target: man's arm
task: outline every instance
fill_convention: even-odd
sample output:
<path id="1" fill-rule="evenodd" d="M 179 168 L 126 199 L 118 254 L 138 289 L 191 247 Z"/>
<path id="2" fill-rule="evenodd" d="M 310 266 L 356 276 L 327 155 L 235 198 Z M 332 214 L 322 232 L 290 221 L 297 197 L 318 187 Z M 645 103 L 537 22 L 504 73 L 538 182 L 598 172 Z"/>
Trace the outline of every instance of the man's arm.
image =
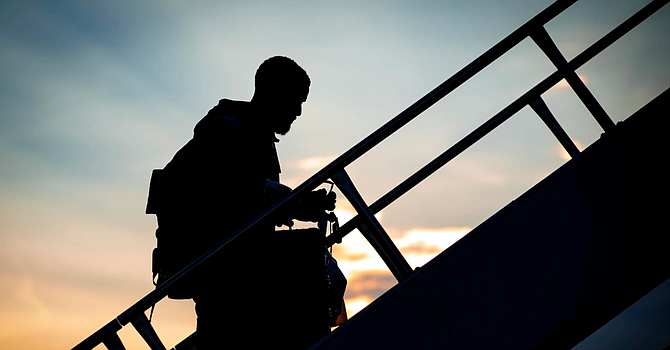
<path id="1" fill-rule="evenodd" d="M 331 211 L 335 209 L 336 197 L 335 192 L 328 192 L 324 189 L 320 189 L 306 194 L 300 198 L 294 210 L 293 215 L 294 218 L 301 221 L 305 221 L 316 222 L 320 220 L 325 211 Z"/>

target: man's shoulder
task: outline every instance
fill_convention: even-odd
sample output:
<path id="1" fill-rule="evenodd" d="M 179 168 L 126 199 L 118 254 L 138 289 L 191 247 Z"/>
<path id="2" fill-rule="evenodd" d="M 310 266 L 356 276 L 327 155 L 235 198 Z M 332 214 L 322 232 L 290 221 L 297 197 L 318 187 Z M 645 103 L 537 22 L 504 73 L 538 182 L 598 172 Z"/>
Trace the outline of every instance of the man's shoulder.
<path id="1" fill-rule="evenodd" d="M 219 136 L 223 133 L 228 134 L 238 133 L 245 128 L 244 121 L 249 111 L 249 102 L 241 101 L 236 101 L 225 99 L 221 99 L 219 103 L 210 110 L 196 125 L 194 131 L 194 137 L 205 136 Z"/>
<path id="2" fill-rule="evenodd" d="M 194 139 L 197 139 L 205 141 L 222 141 L 227 138 L 235 136 L 239 137 L 242 134 L 246 133 L 244 126 L 239 120 L 238 118 L 231 115 L 221 115 L 219 116 L 206 116 L 199 122 L 194 130 Z"/>

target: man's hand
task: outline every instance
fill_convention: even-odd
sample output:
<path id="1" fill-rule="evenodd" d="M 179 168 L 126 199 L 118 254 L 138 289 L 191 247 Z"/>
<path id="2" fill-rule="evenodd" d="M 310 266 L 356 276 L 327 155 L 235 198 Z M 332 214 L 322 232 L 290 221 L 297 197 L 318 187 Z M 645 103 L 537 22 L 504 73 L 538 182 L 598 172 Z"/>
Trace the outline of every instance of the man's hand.
<path id="1" fill-rule="evenodd" d="M 327 193 L 326 189 L 319 189 L 321 190 L 314 191 L 307 194 L 301 198 L 299 203 L 296 208 L 295 216 L 296 220 L 316 222 L 320 219 L 325 211 L 331 211 L 335 209 L 336 195 L 334 192 Z"/>

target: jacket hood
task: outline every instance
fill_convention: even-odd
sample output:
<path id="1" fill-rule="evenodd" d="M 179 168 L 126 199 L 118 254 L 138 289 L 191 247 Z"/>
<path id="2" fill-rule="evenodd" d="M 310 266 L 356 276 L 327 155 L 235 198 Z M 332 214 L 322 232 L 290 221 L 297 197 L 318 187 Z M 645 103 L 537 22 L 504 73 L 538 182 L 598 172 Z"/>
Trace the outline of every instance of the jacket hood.
<path id="1" fill-rule="evenodd" d="M 227 99 L 221 99 L 218 104 L 211 109 L 209 111 L 196 125 L 194 129 L 194 136 L 200 134 L 205 133 L 213 119 L 222 116 L 232 116 L 243 122 L 244 117 L 249 113 L 250 106 L 249 102 L 241 101 L 235 101 Z"/>

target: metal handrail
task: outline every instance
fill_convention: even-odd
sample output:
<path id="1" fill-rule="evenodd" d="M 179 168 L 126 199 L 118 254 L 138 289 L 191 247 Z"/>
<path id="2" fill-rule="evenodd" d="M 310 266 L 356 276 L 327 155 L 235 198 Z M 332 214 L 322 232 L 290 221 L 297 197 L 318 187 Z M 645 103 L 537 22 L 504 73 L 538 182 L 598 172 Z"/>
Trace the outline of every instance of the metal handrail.
<path id="1" fill-rule="evenodd" d="M 294 201 L 306 191 L 311 191 L 353 162 L 473 76 L 489 65 L 577 1 L 578 0 L 558 0 L 527 22 L 451 77 L 353 147 L 301 184 L 293 191 L 270 207 L 206 253 L 194 261 L 97 331 L 73 348 L 73 350 L 89 350 L 111 337 L 124 326 L 166 296 L 173 284 L 241 235 L 262 221 L 267 220 L 274 211 Z M 533 97 L 538 97 L 563 77 L 558 71 L 547 78 L 434 160 L 368 207 L 373 213 L 378 212 L 484 136 L 530 102 Z M 592 58 L 668 2 L 669 0 L 655 0 L 571 61 L 569 66 L 574 70 Z M 341 227 L 339 239 L 362 223 L 360 214 Z M 330 246 L 337 240 L 338 236 L 330 235 L 327 241 Z"/>
<path id="2" fill-rule="evenodd" d="M 376 214 L 385 208 L 418 184 L 486 135 L 496 127 L 555 85 L 563 78 L 560 72 L 556 71 L 502 110 L 450 148 L 381 197 L 370 206 L 371 211 Z M 569 62 L 571 69 L 576 70 L 600 53 L 669 2 L 670 0 L 654 0 L 589 47 Z M 336 233 L 327 237 L 326 242 L 328 246 L 341 242 L 342 238 L 362 224 L 362 219 L 361 215 L 357 215 L 340 227 Z"/>

